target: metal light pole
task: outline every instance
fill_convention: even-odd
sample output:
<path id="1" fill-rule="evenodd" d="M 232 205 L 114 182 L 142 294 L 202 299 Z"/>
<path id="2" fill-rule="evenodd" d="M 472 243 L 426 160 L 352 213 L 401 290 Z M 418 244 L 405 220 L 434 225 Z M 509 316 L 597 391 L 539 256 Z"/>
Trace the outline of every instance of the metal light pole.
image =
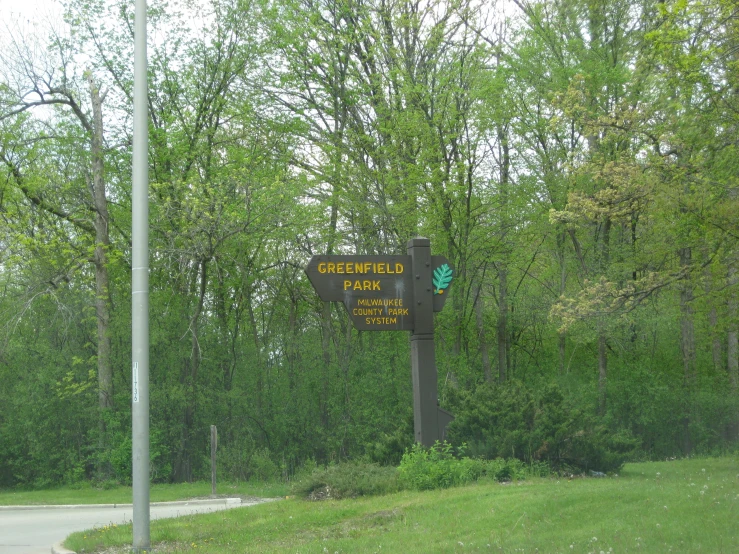
<path id="1" fill-rule="evenodd" d="M 147 40 L 147 0 L 135 0 L 134 52 L 133 158 L 132 181 L 132 469 L 133 491 L 133 553 L 138 554 L 146 552 L 150 549 L 149 463 L 149 262 L 148 239 L 148 139 Z"/>

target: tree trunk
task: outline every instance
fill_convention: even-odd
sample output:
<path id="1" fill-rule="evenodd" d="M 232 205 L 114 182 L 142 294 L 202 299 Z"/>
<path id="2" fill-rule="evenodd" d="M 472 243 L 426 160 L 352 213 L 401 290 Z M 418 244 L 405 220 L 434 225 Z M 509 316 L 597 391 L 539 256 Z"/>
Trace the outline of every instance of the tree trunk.
<path id="1" fill-rule="evenodd" d="M 708 321 L 711 340 L 711 346 L 712 364 L 715 372 L 718 374 L 723 371 L 725 359 L 723 355 L 723 349 L 721 337 L 721 333 L 719 329 L 719 317 L 715 299 L 713 298 L 714 286 L 711 269 L 709 266 L 705 266 L 703 275 L 704 283 L 704 294 L 709 304 Z M 710 257 L 710 253 L 704 244 L 703 253 L 704 258 Z"/>
<path id="2" fill-rule="evenodd" d="M 736 396 L 739 391 L 739 306 L 737 287 L 739 283 L 739 276 L 737 273 L 736 260 L 732 259 L 729 264 L 728 275 L 729 294 L 728 305 L 728 314 L 729 328 L 727 334 L 727 367 L 729 383 L 733 395 Z M 739 437 L 739 414 L 735 413 L 728 427 L 728 437 L 729 441 L 736 441 Z"/>
<path id="3" fill-rule="evenodd" d="M 329 385 L 330 373 L 331 355 L 330 351 L 332 327 L 331 320 L 331 307 L 330 302 L 324 302 L 323 305 L 321 321 L 322 335 L 321 341 L 323 360 L 321 371 L 321 396 L 319 405 L 321 424 L 324 429 L 327 429 L 329 424 L 329 412 L 328 408 L 330 388 Z"/>
<path id="4" fill-rule="evenodd" d="M 479 348 L 480 352 L 484 378 L 486 382 L 492 382 L 492 370 L 490 362 L 489 349 L 484 324 L 484 302 L 482 294 L 482 287 L 478 284 L 477 291 L 477 297 L 475 305 L 476 324 L 477 324 Z"/>
<path id="5" fill-rule="evenodd" d="M 717 330 L 718 326 L 718 311 L 715 306 L 710 310 L 709 317 L 709 321 L 712 337 L 713 335 L 711 349 L 714 369 L 717 373 L 721 371 L 724 365 L 722 341 Z"/>
<path id="6" fill-rule="evenodd" d="M 252 340 L 255 349 L 256 363 L 256 380 L 255 384 L 256 388 L 255 396 L 256 410 L 257 418 L 261 420 L 263 405 L 263 363 L 261 353 L 261 347 L 259 339 L 259 335 L 253 303 L 253 297 L 251 291 L 248 294 L 248 311 L 250 324 L 252 332 Z"/>
<path id="7" fill-rule="evenodd" d="M 321 370 L 321 395 L 319 399 L 319 415 L 322 427 L 327 430 L 329 423 L 329 399 L 330 389 L 329 382 L 330 378 L 332 325 L 331 316 L 331 302 L 323 302 L 321 317 L 321 342 L 323 362 Z M 337 231 L 339 206 L 339 186 L 341 155 L 334 162 L 333 166 L 334 174 L 334 182 L 332 188 L 332 192 L 330 209 L 329 232 L 326 251 L 327 255 L 332 255 L 335 247 Z M 341 134 L 339 128 L 335 128 L 335 140 L 340 140 Z"/>
<path id="8" fill-rule="evenodd" d="M 607 348 L 606 325 L 601 319 L 598 323 L 598 378 L 599 414 L 605 415 L 607 407 Z M 610 261 L 610 234 L 612 222 L 607 215 L 603 224 L 601 242 L 601 274 L 605 275 L 608 269 Z"/>
<path id="9" fill-rule="evenodd" d="M 682 421 L 683 431 L 683 455 L 689 455 L 692 451 L 692 440 L 690 431 L 691 415 L 691 396 L 695 375 L 695 338 L 692 301 L 694 297 L 692 283 L 687 275 L 681 284 L 680 293 L 680 308 L 681 312 L 680 327 L 680 344 L 683 363 L 683 380 L 685 393 L 684 416 Z M 687 270 L 692 262 L 692 251 L 690 247 L 679 249 L 678 255 L 681 268 Z"/>
<path id="10" fill-rule="evenodd" d="M 298 299 L 296 291 L 292 290 L 290 295 L 289 318 L 288 324 L 289 328 L 287 350 L 288 372 L 288 389 L 292 395 L 296 387 L 296 373 L 298 362 L 299 351 L 298 346 L 299 335 L 297 323 Z"/>
<path id="11" fill-rule="evenodd" d="M 509 308 L 508 303 L 508 268 L 507 259 L 509 255 L 509 251 L 504 251 L 503 260 L 498 266 L 498 279 L 499 283 L 497 328 L 498 372 L 498 382 L 505 382 L 508 377 L 508 352 L 509 348 L 508 323 Z M 509 214 L 509 194 L 511 161 L 508 129 L 507 125 L 498 124 L 496 131 L 499 144 L 500 170 L 500 195 L 501 227 L 499 231 L 501 237 L 506 237 L 510 227 Z"/>
<path id="12" fill-rule="evenodd" d="M 110 308 L 109 278 L 107 264 L 107 250 L 110 244 L 109 235 L 107 202 L 104 178 L 103 155 L 103 127 L 102 104 L 104 99 L 89 73 L 87 77 L 90 90 L 93 118 L 91 143 L 92 177 L 91 191 L 95 215 L 94 226 L 96 243 L 93 257 L 96 286 L 97 346 L 97 358 L 99 397 L 99 405 L 101 412 L 112 408 L 113 384 L 111 358 L 111 343 L 109 334 Z"/>
<path id="13" fill-rule="evenodd" d="M 508 340 L 507 330 L 508 328 L 508 297 L 507 274 L 507 265 L 501 264 L 498 272 L 499 278 L 499 286 L 497 332 L 498 364 L 498 380 L 502 383 L 506 381 L 507 377 L 507 362 Z"/>
<path id="14" fill-rule="evenodd" d="M 681 318 L 680 322 L 681 336 L 681 351 L 683 363 L 684 377 L 684 381 L 687 385 L 691 385 L 695 378 L 695 338 L 692 301 L 694 297 L 693 288 L 688 277 L 681 283 L 680 294 L 680 302 Z M 692 262 L 692 253 L 691 248 L 682 248 L 679 252 L 680 266 L 685 269 L 689 268 Z"/>
<path id="15" fill-rule="evenodd" d="M 560 266 L 560 276 L 559 297 L 565 296 L 566 290 L 567 277 L 565 251 L 564 244 L 566 240 L 566 233 L 563 229 L 562 233 L 557 233 L 557 247 L 558 259 Z M 564 375 L 566 368 L 566 333 L 561 330 L 558 335 L 559 369 L 559 375 Z"/>
<path id="16" fill-rule="evenodd" d="M 604 415 L 606 413 L 607 403 L 607 345 L 606 336 L 602 328 L 602 324 L 599 323 L 598 344 L 598 399 L 599 404 L 598 408 L 600 415 Z"/>
<path id="17" fill-rule="evenodd" d="M 178 461 L 174 472 L 176 482 L 192 481 L 192 475 L 193 437 L 197 404 L 197 383 L 201 354 L 199 330 L 199 319 L 204 307 L 204 301 L 207 285 L 207 260 L 201 260 L 199 264 L 199 280 L 198 299 L 195 311 L 190 321 L 191 345 L 191 351 L 189 363 L 189 374 L 185 376 L 185 405 L 183 415 L 183 423 Z"/>
<path id="18" fill-rule="evenodd" d="M 728 303 L 728 320 L 729 328 L 727 334 L 727 368 L 730 385 L 735 394 L 739 388 L 739 304 L 737 290 L 737 286 L 739 283 L 739 276 L 737 272 L 736 262 L 732 260 L 730 263 L 728 273 L 729 296 Z"/>
<path id="19" fill-rule="evenodd" d="M 91 166 L 92 180 L 90 187 L 95 216 L 93 225 L 95 232 L 95 247 L 93 255 L 95 282 L 95 304 L 97 324 L 97 364 L 98 382 L 99 428 L 100 432 L 99 445 L 101 452 L 106 452 L 109 447 L 107 437 L 106 413 L 113 409 L 113 382 L 111 356 L 111 342 L 109 330 L 110 320 L 110 292 L 107 262 L 107 251 L 110 245 L 108 224 L 109 220 L 104 175 L 103 152 L 103 124 L 102 105 L 104 98 L 88 73 L 87 77 L 93 113 L 91 132 Z M 98 464 L 97 468 L 98 478 L 107 479 L 112 469 L 106 464 Z"/>

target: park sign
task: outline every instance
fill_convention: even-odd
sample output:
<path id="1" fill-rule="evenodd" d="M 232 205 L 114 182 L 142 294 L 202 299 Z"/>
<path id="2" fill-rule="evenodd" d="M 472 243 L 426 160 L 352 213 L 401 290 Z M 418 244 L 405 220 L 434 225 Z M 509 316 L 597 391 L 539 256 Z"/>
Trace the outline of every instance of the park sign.
<path id="1" fill-rule="evenodd" d="M 449 413 L 438 407 L 437 372 L 435 362 L 434 331 L 433 314 L 442 310 L 453 278 L 453 270 L 445 256 L 431 256 L 430 240 L 419 237 L 409 241 L 406 255 L 318 255 L 313 257 L 306 267 L 305 272 L 320 298 L 326 302 L 341 302 L 345 307 L 355 327 L 359 330 L 410 330 L 411 359 L 414 403 L 414 424 L 416 441 L 428 447 L 444 439 L 446 427 L 453 418 Z"/>
<path id="2" fill-rule="evenodd" d="M 432 265 L 414 272 L 413 259 L 411 255 L 381 255 L 377 256 L 347 255 L 318 255 L 311 259 L 305 271 L 314 288 L 323 301 L 341 302 L 345 307 L 355 327 L 359 330 L 414 330 L 414 289 L 414 275 L 426 284 L 426 300 L 432 303 L 435 311 L 440 311 L 446 298 L 444 294 L 452 281 L 452 270 L 444 256 L 432 256 Z"/>

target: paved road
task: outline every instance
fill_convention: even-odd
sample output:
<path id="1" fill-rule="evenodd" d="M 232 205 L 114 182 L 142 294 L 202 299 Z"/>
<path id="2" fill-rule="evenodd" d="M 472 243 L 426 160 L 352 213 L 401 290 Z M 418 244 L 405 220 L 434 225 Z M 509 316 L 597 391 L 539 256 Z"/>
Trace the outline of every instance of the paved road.
<path id="1" fill-rule="evenodd" d="M 95 505 L 89 506 L 44 507 L 0 507 L 0 554 L 50 554 L 52 545 L 65 539 L 70 533 L 114 523 L 119 524 L 129 523 L 132 518 L 132 505 Z M 174 517 L 196 513 L 203 513 L 260 503 L 260 500 L 250 501 L 242 501 L 238 499 L 219 499 L 202 501 L 163 503 L 151 504 L 150 509 L 150 519 Z"/>

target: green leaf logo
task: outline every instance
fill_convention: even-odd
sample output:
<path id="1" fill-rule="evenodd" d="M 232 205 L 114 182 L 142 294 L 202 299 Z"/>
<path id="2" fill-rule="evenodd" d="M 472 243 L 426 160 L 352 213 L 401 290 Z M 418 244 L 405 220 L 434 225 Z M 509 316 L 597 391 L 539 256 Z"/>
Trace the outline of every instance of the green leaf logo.
<path id="1" fill-rule="evenodd" d="M 434 294 L 443 294 L 444 290 L 448 287 L 452 280 L 453 276 L 453 272 L 448 264 L 444 264 L 434 269 L 432 282 L 435 288 L 434 290 Z"/>

